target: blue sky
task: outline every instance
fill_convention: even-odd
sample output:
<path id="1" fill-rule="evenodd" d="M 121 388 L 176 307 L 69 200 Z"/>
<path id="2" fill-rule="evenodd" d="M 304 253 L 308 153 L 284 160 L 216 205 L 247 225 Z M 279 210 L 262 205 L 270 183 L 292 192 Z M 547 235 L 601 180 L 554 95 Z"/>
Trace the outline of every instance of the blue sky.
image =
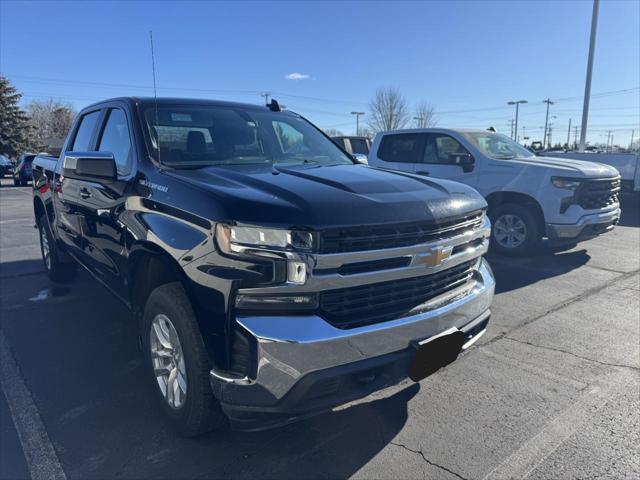
<path id="1" fill-rule="evenodd" d="M 270 91 L 282 104 L 303 114 L 323 128 L 337 128 L 349 134 L 356 128 L 350 110 L 367 110 L 367 104 L 377 87 L 392 86 L 399 88 L 411 104 L 424 99 L 436 107 L 439 126 L 485 127 L 492 125 L 509 134 L 508 124 L 514 110 L 506 105 L 507 100 L 526 99 L 531 103 L 521 107 L 520 124 L 533 139 L 541 139 L 544 122 L 544 97 L 558 101 L 552 108 L 555 140 L 566 140 L 568 121 L 580 123 L 592 5 L 591 1 L 549 2 L 502 1 L 400 2 L 176 2 L 23 2 L 0 0 L 0 69 L 25 95 L 24 101 L 53 97 L 64 99 L 79 108 L 91 102 L 112 96 L 153 94 L 148 30 L 154 31 L 159 94 L 260 102 L 259 92 Z M 616 143 L 628 144 L 633 127 L 640 135 L 640 1 L 601 1 L 592 89 L 593 96 L 588 141 L 603 142 L 606 130 L 612 129 Z M 293 72 L 308 78 L 286 79 Z"/>

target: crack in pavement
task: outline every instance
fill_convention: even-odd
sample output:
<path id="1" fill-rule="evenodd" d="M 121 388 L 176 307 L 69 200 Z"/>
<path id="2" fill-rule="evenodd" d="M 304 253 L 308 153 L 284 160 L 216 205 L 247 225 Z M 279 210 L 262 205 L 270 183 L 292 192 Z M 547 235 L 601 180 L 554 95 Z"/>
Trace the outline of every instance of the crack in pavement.
<path id="1" fill-rule="evenodd" d="M 403 444 L 391 441 L 390 444 L 405 449 L 410 452 L 420 455 L 425 462 L 435 467 L 445 471 L 453 475 L 462 480 L 468 480 L 468 479 L 453 471 L 448 468 L 433 462 L 426 458 L 422 450 L 414 450 Z"/>
<path id="2" fill-rule="evenodd" d="M 499 334 L 482 344 L 476 344 L 468 350 L 490 345 L 506 337 L 511 333 L 519 330 L 553 313 L 602 291 L 611 286 L 616 282 L 625 280 L 634 276 L 640 273 L 640 269 L 635 270 L 619 275 L 604 283 L 559 303 L 553 306 L 541 313 L 525 321 L 516 327 L 512 329 Z"/>
<path id="3" fill-rule="evenodd" d="M 541 345 L 526 341 L 517 339 L 509 336 L 506 334 L 504 338 L 515 342 L 531 346 L 533 347 L 545 349 L 562 353 L 570 355 L 577 358 L 596 363 L 606 366 L 624 368 L 630 369 L 636 371 L 640 371 L 640 367 L 630 365 L 622 364 L 611 363 L 602 361 L 579 355 L 575 353 L 565 350 L 558 348 Z"/>

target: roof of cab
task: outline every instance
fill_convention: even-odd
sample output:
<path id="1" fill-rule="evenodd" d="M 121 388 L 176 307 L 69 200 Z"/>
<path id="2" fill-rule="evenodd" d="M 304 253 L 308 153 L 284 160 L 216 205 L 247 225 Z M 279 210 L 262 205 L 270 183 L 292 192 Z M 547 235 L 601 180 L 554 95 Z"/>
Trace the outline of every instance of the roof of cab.
<path id="1" fill-rule="evenodd" d="M 389 134 L 406 133 L 432 133 L 454 132 L 463 133 L 496 133 L 487 129 L 475 128 L 445 128 L 434 127 L 430 128 L 424 128 L 402 129 L 379 132 L 383 135 Z"/>
<path id="2" fill-rule="evenodd" d="M 118 101 L 127 103 L 133 106 L 137 105 L 146 106 L 153 106 L 157 103 L 164 106 L 173 105 L 187 105 L 200 106 L 205 105 L 225 107 L 233 107 L 246 109 L 265 110 L 269 108 L 265 105 L 244 103 L 205 99 L 186 98 L 166 97 L 139 97 L 119 97 L 107 99 L 97 102 L 87 106 L 83 110 L 89 109 L 106 103 Z"/>

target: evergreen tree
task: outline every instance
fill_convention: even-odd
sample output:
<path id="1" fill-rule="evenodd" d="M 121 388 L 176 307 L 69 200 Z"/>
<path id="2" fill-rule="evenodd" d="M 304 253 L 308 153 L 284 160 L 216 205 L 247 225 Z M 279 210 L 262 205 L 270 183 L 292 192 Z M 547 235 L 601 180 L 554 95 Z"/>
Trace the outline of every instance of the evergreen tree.
<path id="1" fill-rule="evenodd" d="M 11 158 L 15 158 L 28 149 L 30 128 L 28 115 L 20 108 L 18 104 L 22 95 L 12 86 L 7 78 L 0 76 L 0 153 Z"/>

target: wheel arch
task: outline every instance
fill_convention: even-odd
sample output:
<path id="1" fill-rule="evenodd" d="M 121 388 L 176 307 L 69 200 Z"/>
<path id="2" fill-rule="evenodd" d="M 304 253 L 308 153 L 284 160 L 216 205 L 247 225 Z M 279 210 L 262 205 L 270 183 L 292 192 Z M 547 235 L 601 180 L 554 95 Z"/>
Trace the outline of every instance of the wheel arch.
<path id="1" fill-rule="evenodd" d="M 162 285 L 176 282 L 181 284 L 194 310 L 198 323 L 199 328 L 211 361 L 214 362 L 216 357 L 216 349 L 213 344 L 213 339 L 206 325 L 209 320 L 207 313 L 202 311 L 196 295 L 194 286 L 176 259 L 168 252 L 159 245 L 145 240 L 132 244 L 128 258 L 127 281 L 129 288 L 129 297 L 130 307 L 138 324 L 138 332 L 142 334 L 142 324 L 145 306 L 152 291 Z"/>
<path id="2" fill-rule="evenodd" d="M 34 214 L 36 223 L 37 223 L 42 215 L 42 214 L 46 214 L 47 216 L 47 221 L 49 221 L 48 214 L 45 207 L 44 202 L 40 197 L 36 196 L 34 196 L 33 202 Z"/>
<path id="3" fill-rule="evenodd" d="M 510 203 L 524 205 L 531 208 L 535 215 L 540 232 L 544 235 L 545 231 L 545 222 L 543 209 L 537 199 L 527 194 L 509 191 L 500 191 L 492 193 L 485 198 L 488 204 L 488 210 L 490 217 L 493 210 L 499 205 Z"/>

